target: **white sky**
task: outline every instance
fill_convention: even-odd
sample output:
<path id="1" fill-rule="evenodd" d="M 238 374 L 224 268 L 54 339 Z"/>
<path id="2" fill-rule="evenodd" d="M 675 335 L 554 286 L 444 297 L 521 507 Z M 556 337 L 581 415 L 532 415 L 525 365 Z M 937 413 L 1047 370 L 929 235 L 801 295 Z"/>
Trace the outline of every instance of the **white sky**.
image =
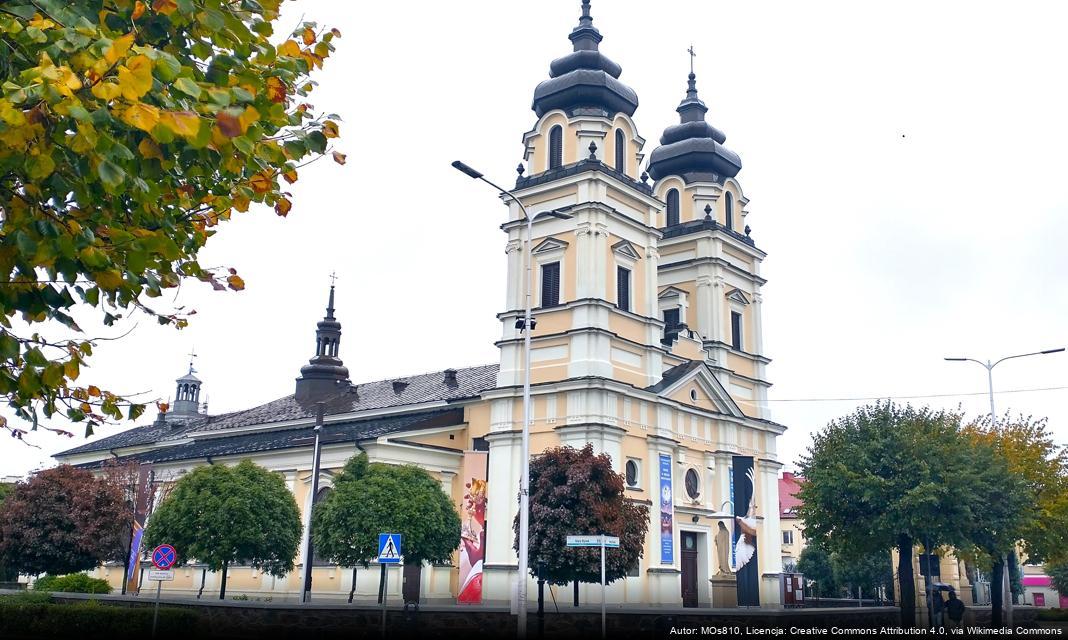
<path id="1" fill-rule="evenodd" d="M 1064 188 L 1068 134 L 1064 3 L 900 2 L 896 3 L 685 0 L 593 2 L 594 21 L 605 37 L 600 49 L 623 66 L 622 80 L 637 91 L 641 104 L 635 117 L 650 154 L 684 94 L 689 44 L 694 43 L 700 94 L 710 107 L 709 121 L 728 134 L 727 146 L 743 156 L 742 181 L 756 244 L 766 251 L 765 334 L 774 418 L 790 427 L 780 444 L 781 460 L 794 463 L 814 431 L 858 402 L 786 402 L 792 399 L 986 392 L 985 371 L 977 365 L 944 363 L 943 356 L 998 357 L 1068 344 L 1068 196 Z M 185 284 L 176 301 L 199 310 L 191 327 L 179 333 L 143 318 L 128 338 L 100 345 L 84 379 L 120 392 L 148 391 L 167 399 L 193 348 L 212 414 L 246 408 L 289 394 L 300 367 L 312 353 L 314 324 L 323 314 L 330 270 L 339 271 L 337 307 L 344 329 L 341 354 L 355 382 L 497 361 L 498 313 L 504 303 L 505 238 L 498 228 L 505 212 L 492 190 L 453 171 L 448 163 L 459 158 L 509 185 L 522 152 L 521 135 L 536 122 L 529 103 L 551 60 L 571 51 L 567 37 L 580 12 L 578 0 L 375 3 L 308 1 L 290 4 L 283 25 L 295 25 L 301 16 L 343 31 L 337 52 L 320 75 L 312 103 L 344 117 L 340 147 L 350 158 L 343 168 L 326 159 L 302 170 L 288 220 L 265 209 L 237 215 L 211 243 L 201 264 L 236 266 L 248 284 L 244 293 L 215 293 L 196 283 Z M 1000 390 L 1068 386 L 1068 356 L 1063 354 L 1005 363 L 994 371 Z M 50 462 L 49 454 L 84 442 L 35 432 L 32 448 L 0 440 L 0 475 L 21 474 Z M 1060 441 L 1068 444 L 1068 390 L 998 395 L 998 409 L 1049 416 Z M 986 396 L 914 400 L 976 414 L 986 411 Z"/>

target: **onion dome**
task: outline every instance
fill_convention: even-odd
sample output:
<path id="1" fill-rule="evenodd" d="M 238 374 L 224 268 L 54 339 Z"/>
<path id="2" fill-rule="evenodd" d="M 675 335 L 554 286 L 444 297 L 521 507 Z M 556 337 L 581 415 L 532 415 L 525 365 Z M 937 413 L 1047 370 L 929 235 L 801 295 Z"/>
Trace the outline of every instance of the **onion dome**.
<path id="1" fill-rule="evenodd" d="M 598 47 L 603 37 L 593 23 L 590 13 L 590 0 L 582 0 L 582 15 L 578 24 L 569 36 L 574 46 L 574 52 L 552 62 L 550 66 L 550 79 L 542 82 L 536 88 L 532 108 L 539 117 L 554 109 L 562 109 L 571 116 L 578 113 L 611 116 L 621 112 L 631 117 L 637 109 L 638 99 L 635 91 L 618 80 L 622 70 L 620 66 L 599 52 Z"/>
<path id="2" fill-rule="evenodd" d="M 688 79 L 688 90 L 686 96 L 677 108 L 681 123 L 667 128 L 660 139 L 660 145 L 650 155 L 648 171 L 655 181 L 670 175 L 681 175 L 687 183 L 704 179 L 719 182 L 737 175 L 742 166 L 741 159 L 737 154 L 723 146 L 726 139 L 725 134 L 704 120 L 709 108 L 698 96 L 695 73 L 691 72 Z"/>

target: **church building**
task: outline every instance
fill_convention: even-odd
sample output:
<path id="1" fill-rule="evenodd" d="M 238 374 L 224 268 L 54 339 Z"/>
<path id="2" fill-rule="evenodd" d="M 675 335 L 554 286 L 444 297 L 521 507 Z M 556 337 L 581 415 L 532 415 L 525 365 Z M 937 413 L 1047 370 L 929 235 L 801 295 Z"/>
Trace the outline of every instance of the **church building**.
<path id="1" fill-rule="evenodd" d="M 782 561 L 776 444 L 785 427 L 770 420 L 766 407 L 768 359 L 763 349 L 760 265 L 766 255 L 751 237 L 739 155 L 725 147 L 726 135 L 710 123 L 694 72 L 680 79 L 679 123 L 667 128 L 650 154 L 635 122 L 639 95 L 620 80 L 622 67 L 600 51 L 602 37 L 584 0 L 580 19 L 569 35 L 574 51 L 551 62 L 548 77 L 534 89 L 532 128 L 521 136 L 523 160 L 511 196 L 502 193 L 508 293 L 499 317 L 499 362 L 373 382 L 351 381 L 340 349 L 345 305 L 330 289 L 325 316 L 315 328 L 315 353 L 299 371 L 293 394 L 251 409 L 209 416 L 200 402 L 201 382 L 192 371 L 179 379 L 174 407 L 153 422 L 56 455 L 58 461 L 93 468 L 114 457 L 150 464 L 155 480 L 165 483 L 202 464 L 235 464 L 244 458 L 283 475 L 307 521 L 313 501 L 330 491 L 332 479 L 352 455 L 364 450 L 374 462 L 418 465 L 437 477 L 460 511 L 466 547 L 450 566 L 409 566 L 392 569 L 388 585 L 403 585 L 404 598 L 436 603 L 463 600 L 474 577 L 482 584 L 475 602 L 507 604 L 518 576 L 512 524 L 518 507 L 523 400 L 526 263 L 532 264 L 531 395 L 530 448 L 532 455 L 562 444 L 607 453 L 625 481 L 627 498 L 647 504 L 650 518 L 644 556 L 628 577 L 608 586 L 609 603 L 672 607 L 736 607 L 735 583 L 748 559 L 760 607 L 779 607 Z M 314 598 L 344 600 L 355 586 L 356 601 L 375 600 L 379 569 L 357 571 L 316 560 L 313 582 Z M 247 567 L 230 567 L 226 593 L 283 600 L 300 598 L 302 548 L 292 574 L 277 579 Z M 312 428 L 318 402 L 325 407 L 319 496 L 311 496 Z M 188 593 L 201 589 L 202 572 L 195 564 L 180 569 L 163 590 Z M 476 515 L 465 511 L 471 483 L 482 491 L 484 511 Z M 119 585 L 123 566 L 104 566 L 95 573 Z M 581 601 L 600 603 L 600 585 L 582 585 Z M 220 575 L 204 572 L 205 592 L 218 591 Z M 741 521 L 750 550 L 743 553 L 736 532 Z M 532 238 L 517 197 L 534 218 Z"/>

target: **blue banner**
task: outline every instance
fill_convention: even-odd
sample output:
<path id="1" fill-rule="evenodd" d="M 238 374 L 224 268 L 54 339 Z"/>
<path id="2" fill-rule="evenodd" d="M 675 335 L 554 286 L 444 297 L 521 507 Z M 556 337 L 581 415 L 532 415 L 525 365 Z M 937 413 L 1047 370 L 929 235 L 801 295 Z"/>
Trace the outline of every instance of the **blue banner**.
<path id="1" fill-rule="evenodd" d="M 662 453 L 659 457 L 660 500 L 661 546 L 661 557 L 660 561 L 662 565 L 674 565 L 673 540 L 673 501 L 671 456 Z"/>

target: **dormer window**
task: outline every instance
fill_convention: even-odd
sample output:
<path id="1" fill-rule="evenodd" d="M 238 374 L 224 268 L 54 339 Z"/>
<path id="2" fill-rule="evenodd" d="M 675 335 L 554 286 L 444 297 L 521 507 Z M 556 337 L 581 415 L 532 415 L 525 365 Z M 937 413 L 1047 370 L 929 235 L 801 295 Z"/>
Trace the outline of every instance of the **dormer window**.
<path id="1" fill-rule="evenodd" d="M 622 129 L 616 129 L 615 136 L 615 167 L 618 172 L 626 174 L 626 141 Z"/>
<path id="2" fill-rule="evenodd" d="M 725 224 L 726 228 L 732 230 L 734 229 L 733 220 L 733 210 L 734 206 L 733 195 L 728 191 L 725 195 Z"/>
<path id="3" fill-rule="evenodd" d="M 667 227 L 678 225 L 680 221 L 680 197 L 678 189 L 670 189 L 667 194 L 667 202 L 666 225 Z"/>
<path id="4" fill-rule="evenodd" d="M 549 135 L 549 157 L 548 159 L 549 169 L 560 168 L 563 164 L 563 129 L 561 125 L 556 125 L 551 128 Z"/>

